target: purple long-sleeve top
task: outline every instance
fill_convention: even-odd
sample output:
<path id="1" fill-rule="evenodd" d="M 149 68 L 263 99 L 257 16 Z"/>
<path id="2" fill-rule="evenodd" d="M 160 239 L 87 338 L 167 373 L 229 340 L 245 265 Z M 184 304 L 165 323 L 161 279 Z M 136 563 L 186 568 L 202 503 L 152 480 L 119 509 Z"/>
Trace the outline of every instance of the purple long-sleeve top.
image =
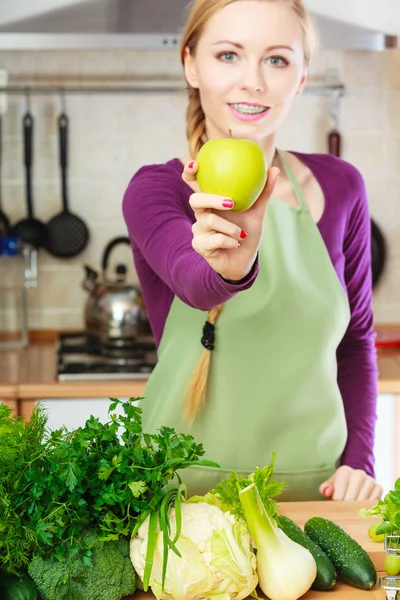
<path id="1" fill-rule="evenodd" d="M 325 199 L 324 212 L 317 225 L 328 250 L 333 266 L 349 300 L 351 319 L 345 335 L 337 350 L 338 382 L 343 400 L 349 436 L 340 463 L 365 471 L 374 477 L 374 437 L 376 418 L 377 380 L 377 365 L 373 330 L 370 234 L 370 218 L 364 182 L 358 170 L 347 162 L 328 154 L 312 154 L 294 153 L 309 168 L 321 186 Z M 203 258 L 192 249 L 194 215 L 188 201 L 192 190 L 182 179 L 182 162 L 177 158 L 163 164 L 149 165 L 141 168 L 130 181 L 123 199 L 123 212 L 132 246 L 134 261 L 155 340 L 159 344 L 170 308 L 175 295 L 192 307 L 206 311 L 225 302 L 253 284 L 258 274 L 257 263 L 248 277 L 238 283 L 229 283 L 213 270 Z"/>

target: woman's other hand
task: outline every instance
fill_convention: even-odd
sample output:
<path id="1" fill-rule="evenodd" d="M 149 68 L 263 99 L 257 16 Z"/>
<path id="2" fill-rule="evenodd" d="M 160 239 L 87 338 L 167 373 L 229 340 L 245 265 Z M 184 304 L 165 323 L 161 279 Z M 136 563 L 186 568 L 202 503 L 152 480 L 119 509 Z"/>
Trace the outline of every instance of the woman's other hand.
<path id="1" fill-rule="evenodd" d="M 320 488 L 320 492 L 323 496 L 332 500 L 357 501 L 372 501 L 376 502 L 381 496 L 383 489 L 373 478 L 360 469 L 354 469 L 348 466 L 344 465 L 339 467 L 330 479 L 321 484 Z"/>
<path id="2" fill-rule="evenodd" d="M 196 220 L 192 227 L 193 235 L 192 246 L 197 253 L 204 257 L 211 267 L 225 279 L 231 281 L 239 281 L 248 275 L 254 264 L 261 241 L 266 207 L 280 173 L 279 169 L 275 167 L 269 168 L 267 181 L 265 187 L 257 200 L 250 209 L 244 212 L 238 212 L 232 211 L 234 204 L 232 199 L 216 195 L 201 193 L 196 179 L 197 165 L 196 161 L 191 161 L 185 165 L 182 178 L 192 189 L 194 193 L 190 197 L 190 204 L 194 212 Z"/>

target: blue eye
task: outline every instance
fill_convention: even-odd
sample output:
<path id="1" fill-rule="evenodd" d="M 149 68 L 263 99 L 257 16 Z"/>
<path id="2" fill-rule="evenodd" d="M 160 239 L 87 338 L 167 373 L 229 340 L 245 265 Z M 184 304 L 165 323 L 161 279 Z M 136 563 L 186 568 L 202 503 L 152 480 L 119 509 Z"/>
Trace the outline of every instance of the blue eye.
<path id="1" fill-rule="evenodd" d="M 218 59 L 219 59 L 225 62 L 234 62 L 237 57 L 236 53 L 232 52 L 223 52 L 218 55 Z"/>
<path id="2" fill-rule="evenodd" d="M 273 56 L 268 59 L 268 62 L 274 67 L 283 67 L 288 65 L 288 61 L 285 58 L 277 56 Z"/>

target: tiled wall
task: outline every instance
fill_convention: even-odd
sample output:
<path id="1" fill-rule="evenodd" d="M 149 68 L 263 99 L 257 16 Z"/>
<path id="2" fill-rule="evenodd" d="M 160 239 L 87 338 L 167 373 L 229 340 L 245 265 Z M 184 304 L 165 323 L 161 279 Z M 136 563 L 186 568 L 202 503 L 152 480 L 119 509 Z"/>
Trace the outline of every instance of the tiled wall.
<path id="1" fill-rule="evenodd" d="M 126 234 L 121 212 L 121 198 L 131 176 L 141 165 L 187 154 L 184 125 L 186 99 L 184 94 L 112 94 L 67 95 L 67 111 L 70 117 L 69 186 L 71 209 L 85 220 L 91 232 L 91 241 L 84 253 L 70 260 L 55 259 L 42 250 L 39 255 L 39 286 L 29 296 L 29 324 L 32 329 L 65 329 L 82 327 L 86 294 L 81 288 L 84 263 L 98 267 L 105 244 L 116 235 Z M 336 68 L 347 89 L 341 104 L 340 125 L 343 135 L 343 157 L 352 162 L 360 169 L 366 180 L 372 214 L 383 230 L 388 241 L 389 259 L 385 275 L 375 294 L 375 320 L 379 322 L 400 322 L 400 282 L 398 276 L 400 261 L 400 51 L 392 50 L 381 53 L 347 53 L 322 51 L 313 67 L 312 78 L 325 77 L 326 69 Z M 10 80 L 20 84 L 36 81 L 41 83 L 118 82 L 128 84 L 133 76 L 180 76 L 180 64 L 173 52 L 126 52 L 0 53 L 0 67 L 8 69 Z M 46 221 L 61 209 L 56 121 L 60 106 L 58 95 L 31 96 L 31 109 L 35 119 L 33 188 L 36 217 Z M 22 164 L 21 121 L 25 106 L 25 97 L 11 96 L 4 120 L 2 183 L 3 209 L 15 221 L 25 215 L 24 174 Z M 327 98 L 306 95 L 299 99 L 279 138 L 281 147 L 302 151 L 326 151 L 326 136 L 330 127 Z M 135 278 L 129 248 L 121 247 L 116 249 L 112 259 L 129 263 L 131 279 Z"/>

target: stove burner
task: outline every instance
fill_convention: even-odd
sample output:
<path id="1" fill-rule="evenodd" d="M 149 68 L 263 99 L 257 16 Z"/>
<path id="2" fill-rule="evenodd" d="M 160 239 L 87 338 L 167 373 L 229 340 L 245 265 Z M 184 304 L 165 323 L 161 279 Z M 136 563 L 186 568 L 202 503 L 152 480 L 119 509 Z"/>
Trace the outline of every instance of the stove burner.
<path id="1" fill-rule="evenodd" d="M 146 350 L 154 350 L 154 341 L 150 342 L 141 341 L 139 345 L 137 341 L 127 340 L 106 341 L 101 343 L 101 354 L 107 357 L 124 358 L 130 359 L 133 358 L 140 358 Z"/>
<path id="2" fill-rule="evenodd" d="M 84 363 L 71 363 L 66 365 L 64 373 L 74 374 L 91 373 L 147 373 L 151 372 L 151 367 L 140 365 L 132 367 L 131 364 L 120 365 L 110 364 L 98 364 L 88 365 Z"/>
<path id="3" fill-rule="evenodd" d="M 85 332 L 79 333 L 72 333 L 64 332 L 59 334 L 58 347 L 57 378 L 61 381 L 80 379 L 78 380 L 110 379 L 128 379 L 147 378 L 157 362 L 156 344 L 152 338 L 133 340 L 119 339 L 103 342 L 94 336 Z"/>

